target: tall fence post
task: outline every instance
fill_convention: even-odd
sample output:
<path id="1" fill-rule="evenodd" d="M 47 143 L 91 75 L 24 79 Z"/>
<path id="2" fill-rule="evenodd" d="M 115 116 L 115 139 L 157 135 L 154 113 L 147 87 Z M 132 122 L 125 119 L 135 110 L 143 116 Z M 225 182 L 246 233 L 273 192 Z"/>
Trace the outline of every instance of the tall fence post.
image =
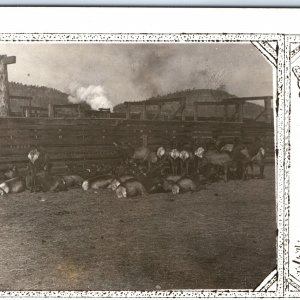
<path id="1" fill-rule="evenodd" d="M 228 120 L 228 105 L 226 104 L 224 104 L 224 122 L 227 122 Z"/>
<path id="2" fill-rule="evenodd" d="M 158 111 L 156 119 L 160 119 L 161 115 L 162 108 L 162 104 L 160 102 L 158 106 Z"/>
<path id="3" fill-rule="evenodd" d="M 182 110 L 181 113 L 181 120 L 184 121 L 186 120 L 186 113 L 184 112 L 186 112 L 185 108 L 185 104 L 182 105 L 184 105 Z"/>
<path id="4" fill-rule="evenodd" d="M 126 104 L 126 119 L 130 119 L 130 105 L 128 101 Z"/>
<path id="5" fill-rule="evenodd" d="M 9 92 L 8 75 L 7 68 L 7 64 L 12 64 L 16 62 L 16 58 L 15 56 L 7 57 L 7 55 L 0 55 L 0 117 L 8 117 L 10 114 L 10 105 Z"/>
<path id="6" fill-rule="evenodd" d="M 186 109 L 186 100 L 185 97 L 183 101 L 181 101 L 182 110 L 181 108 L 181 120 L 184 121 L 186 120 L 186 113 L 185 115 Z"/>
<path id="7" fill-rule="evenodd" d="M 32 104 L 32 99 L 30 99 L 28 100 L 29 106 L 29 118 L 31 116 Z"/>
<path id="8" fill-rule="evenodd" d="M 53 118 L 55 116 L 54 107 L 50 102 L 48 105 L 48 116 L 49 118 Z"/>
<path id="9" fill-rule="evenodd" d="M 198 106 L 196 102 L 194 102 L 194 121 L 198 121 Z"/>
<path id="10" fill-rule="evenodd" d="M 238 121 L 239 117 L 239 104 L 235 104 L 235 108 L 234 121 Z"/>
<path id="11" fill-rule="evenodd" d="M 264 99 L 265 112 L 265 116 L 266 122 L 271 122 L 271 113 L 270 115 L 271 107 L 271 101 L 268 99 Z"/>
<path id="12" fill-rule="evenodd" d="M 238 120 L 239 122 L 243 122 L 243 108 L 244 104 L 243 103 L 239 103 L 239 107 Z"/>
<path id="13" fill-rule="evenodd" d="M 79 103 L 77 108 L 78 118 L 82 117 L 81 116 L 81 106 Z"/>
<path id="14" fill-rule="evenodd" d="M 24 114 L 26 118 L 30 118 L 31 116 L 31 112 L 30 108 L 25 107 L 27 108 L 25 108 L 25 113 Z"/>
<path id="15" fill-rule="evenodd" d="M 146 119 L 146 103 L 144 102 L 142 106 L 142 110 L 141 119 L 144 120 Z"/>

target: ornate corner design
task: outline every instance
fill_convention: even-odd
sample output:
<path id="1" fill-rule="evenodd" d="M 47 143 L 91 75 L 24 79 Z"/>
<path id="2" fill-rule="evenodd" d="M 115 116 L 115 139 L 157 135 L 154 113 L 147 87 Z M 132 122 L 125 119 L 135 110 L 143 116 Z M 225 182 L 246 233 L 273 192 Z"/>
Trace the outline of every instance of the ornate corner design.
<path id="1" fill-rule="evenodd" d="M 289 291 L 294 292 L 300 292 L 300 282 L 292 275 L 290 275 L 288 279 L 289 287 Z"/>
<path id="2" fill-rule="evenodd" d="M 251 43 L 260 51 L 275 68 L 277 68 L 278 55 L 277 51 L 277 47 L 275 45 L 275 49 L 274 47 L 270 42 L 264 41 L 252 41 Z"/>
<path id="3" fill-rule="evenodd" d="M 293 73 L 295 76 L 297 80 L 297 84 L 299 89 L 300 89 L 300 67 L 298 64 L 296 67 L 295 65 L 292 69 Z M 299 93 L 299 98 L 300 96 L 300 91 Z"/>
<path id="4" fill-rule="evenodd" d="M 274 269 L 254 290 L 255 292 L 259 292 L 276 291 L 277 289 L 277 282 L 278 276 L 277 269 Z"/>

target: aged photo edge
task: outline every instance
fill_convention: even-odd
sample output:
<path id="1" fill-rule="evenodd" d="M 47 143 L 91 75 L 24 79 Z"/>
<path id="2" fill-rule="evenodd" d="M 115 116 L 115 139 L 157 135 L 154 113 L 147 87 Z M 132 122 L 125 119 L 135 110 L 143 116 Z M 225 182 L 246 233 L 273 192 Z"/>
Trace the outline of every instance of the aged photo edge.
<path id="1" fill-rule="evenodd" d="M 80 292 L 74 291 L 5 291 L 0 292 L 0 297 L 107 297 L 154 298 L 176 297 L 180 298 L 203 297 L 209 297 L 213 298 L 222 297 L 271 297 L 296 296 L 297 293 L 289 292 L 289 182 L 290 148 L 290 79 L 289 74 L 291 74 L 290 65 L 290 43 L 295 40 L 300 42 L 300 37 L 293 38 L 280 34 L 191 34 L 170 34 L 166 33 L 158 34 L 69 34 L 18 34 L 0 33 L 0 43 L 193 43 L 228 42 L 233 43 L 263 41 L 272 41 L 277 42 L 277 68 L 273 67 L 273 71 L 276 72 L 276 85 L 274 82 L 274 93 L 278 106 L 274 108 L 274 114 L 278 113 L 274 121 L 275 149 L 277 153 L 275 158 L 276 182 L 276 206 L 278 231 L 277 240 L 277 270 L 270 270 L 271 279 L 277 278 L 277 292 L 264 291 L 265 284 L 258 289 L 248 290 L 183 290 L 161 291 L 84 291 Z M 266 280 L 265 285 L 270 283 L 270 280 Z M 265 282 L 264 277 L 261 282 Z"/>

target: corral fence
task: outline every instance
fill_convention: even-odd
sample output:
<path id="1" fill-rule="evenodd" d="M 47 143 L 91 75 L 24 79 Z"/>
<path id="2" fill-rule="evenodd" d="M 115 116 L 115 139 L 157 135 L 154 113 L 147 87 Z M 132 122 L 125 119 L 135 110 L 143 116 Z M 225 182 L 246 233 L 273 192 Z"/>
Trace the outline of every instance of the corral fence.
<path id="1" fill-rule="evenodd" d="M 33 97 L 23 96 L 17 96 L 9 95 L 9 102 L 14 101 L 23 102 L 18 112 L 9 110 L 9 116 L 24 117 L 28 118 L 32 117 L 55 118 L 68 118 L 72 117 L 77 118 L 107 118 L 120 119 L 118 118 L 141 120 L 170 120 L 193 121 L 202 121 L 209 120 L 229 122 L 238 122 L 249 121 L 244 116 L 244 111 L 248 102 L 254 101 L 262 103 L 260 111 L 257 115 L 252 118 L 252 121 L 263 121 L 268 123 L 272 121 L 271 106 L 272 96 L 241 97 L 237 98 L 228 98 L 221 101 L 194 101 L 193 106 L 188 108 L 186 97 L 161 98 L 151 99 L 146 101 L 128 102 L 124 102 L 124 107 L 122 112 L 111 112 L 110 109 L 89 110 L 81 104 L 49 104 L 47 108 L 32 105 Z M 168 114 L 163 114 L 163 108 L 171 104 L 176 109 Z M 213 108 L 213 115 L 208 114 L 207 108 Z M 198 115 L 200 110 L 203 115 Z"/>
<path id="2" fill-rule="evenodd" d="M 220 137 L 228 142 L 232 142 L 233 138 L 239 136 L 246 143 L 251 143 L 257 135 L 264 141 L 267 155 L 267 162 L 274 163 L 274 129 L 272 123 L 258 122 L 191 121 L 171 120 L 172 121 L 123 119 L 109 118 L 71 118 L 9 117 L 0 119 L 0 168 L 4 169 L 13 164 L 18 165 L 24 165 L 27 160 L 27 155 L 30 149 L 36 146 L 43 147 L 49 154 L 56 167 L 72 164 L 88 165 L 94 163 L 114 163 L 118 161 L 119 155 L 112 143 L 118 141 L 129 143 L 133 146 L 140 146 L 146 140 L 149 147 L 155 149 L 161 146 L 168 146 L 171 140 L 175 140 L 187 142 L 191 139 L 206 140 L 212 137 L 214 132 L 219 132 Z"/>
<path id="3" fill-rule="evenodd" d="M 264 141 L 268 162 L 274 162 L 274 131 L 272 119 L 270 112 L 272 96 L 223 99 L 222 101 L 212 102 L 194 101 L 194 106 L 187 105 L 187 97 L 162 98 L 136 102 L 125 102 L 125 109 L 118 113 L 105 109 L 94 111 L 83 110 L 81 104 L 74 105 L 70 104 L 59 105 L 51 103 L 46 107 L 34 106 L 33 96 L 9 95 L 7 65 L 17 62 L 15 56 L 0 55 L 0 84 L 2 88 L 0 92 L 0 170 L 13 165 L 24 165 L 27 161 L 27 154 L 30 149 L 37 146 L 45 149 L 49 154 L 56 167 L 71 164 L 111 163 L 117 162 L 120 154 L 112 144 L 117 141 L 128 143 L 135 147 L 147 143 L 153 150 L 160 146 L 169 146 L 171 140 L 176 140 L 188 144 L 193 138 L 204 141 L 212 137 L 215 131 L 225 141 L 231 143 L 234 137 L 239 137 L 246 143 L 251 143 L 256 135 Z M 244 118 L 244 110 L 247 101 L 263 101 L 264 105 L 260 113 L 250 122 Z M 206 107 L 215 106 L 215 116 L 199 116 L 199 107 L 205 113 Z M 20 109 L 16 111 L 12 111 L 11 101 L 18 101 Z M 168 115 L 162 109 L 169 105 L 176 108 Z M 133 106 L 139 106 L 138 111 L 131 111 Z M 218 114 L 221 108 L 222 113 Z"/>

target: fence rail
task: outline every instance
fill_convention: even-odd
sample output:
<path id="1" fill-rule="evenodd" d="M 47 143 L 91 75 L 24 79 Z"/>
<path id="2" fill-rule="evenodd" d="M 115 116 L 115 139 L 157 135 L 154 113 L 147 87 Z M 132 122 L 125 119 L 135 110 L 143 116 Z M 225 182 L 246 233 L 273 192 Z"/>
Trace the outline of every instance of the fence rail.
<path id="1" fill-rule="evenodd" d="M 239 136 L 247 143 L 252 142 L 255 136 L 261 137 L 265 144 L 267 153 L 267 161 L 274 162 L 274 130 L 272 124 L 254 122 L 250 123 L 222 122 L 190 122 L 174 121 L 110 119 L 85 119 L 73 118 L 67 119 L 45 118 L 0 118 L 0 169 L 6 168 L 9 164 L 24 164 L 27 160 L 28 151 L 35 146 L 43 147 L 49 154 L 54 163 L 60 164 L 67 163 L 87 163 L 96 161 L 111 162 L 118 160 L 119 154 L 113 145 L 115 141 L 127 142 L 136 147 L 142 145 L 145 135 L 149 146 L 154 149 L 160 146 L 168 146 L 170 141 L 176 139 L 188 144 L 192 138 L 204 141 L 212 137 L 213 132 L 219 131 L 221 138 L 230 143 L 234 137 Z"/>
<path id="2" fill-rule="evenodd" d="M 86 108 L 83 104 L 53 104 L 49 103 L 47 108 L 32 105 L 34 99 L 31 97 L 10 95 L 9 102 L 12 100 L 27 101 L 27 105 L 20 106 L 22 112 L 10 111 L 8 116 L 22 116 L 27 118 L 36 117 L 42 117 L 57 118 L 62 117 L 66 118 L 70 117 L 85 118 L 117 118 L 147 120 L 160 120 L 203 121 L 207 118 L 228 122 L 228 121 L 243 122 L 245 119 L 244 109 L 248 101 L 263 101 L 262 110 L 253 118 L 254 122 L 263 117 L 264 121 L 271 123 L 272 119 L 271 108 L 272 96 L 268 96 L 248 97 L 223 99 L 222 101 L 194 101 L 192 108 L 188 107 L 186 97 L 161 98 L 151 99 L 146 101 L 128 102 L 124 102 L 123 112 L 111 112 L 110 109 L 91 110 Z M 199 108 L 206 113 L 207 107 L 218 108 L 213 110 L 213 115 L 208 116 L 205 114 L 199 117 Z M 171 103 L 175 105 L 175 111 L 163 112 L 162 108 Z M 133 107 L 138 108 L 138 111 L 133 111 Z M 152 110 L 154 106 L 156 109 Z M 147 108 L 152 107 L 152 109 Z"/>

